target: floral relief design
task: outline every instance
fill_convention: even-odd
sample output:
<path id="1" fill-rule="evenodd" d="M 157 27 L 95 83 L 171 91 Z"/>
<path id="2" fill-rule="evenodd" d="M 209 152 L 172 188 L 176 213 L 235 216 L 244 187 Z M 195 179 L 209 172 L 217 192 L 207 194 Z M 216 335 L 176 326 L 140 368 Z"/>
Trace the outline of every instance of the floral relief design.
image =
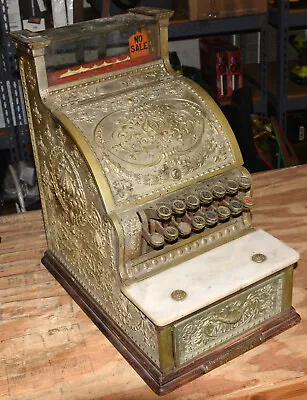
<path id="1" fill-rule="evenodd" d="M 178 325 L 178 330 L 176 334 L 177 340 L 177 344 L 181 354 L 180 358 L 183 362 L 194 357 L 198 354 L 207 351 L 215 345 L 231 338 L 280 312 L 281 308 L 282 277 L 278 276 L 271 279 L 269 283 L 257 285 L 258 287 L 246 291 L 232 299 L 230 299 L 221 304 L 214 307 L 195 316 L 187 322 Z"/>
<path id="2" fill-rule="evenodd" d="M 86 87 L 87 94 L 83 101 L 64 104 L 60 102 L 60 92 L 53 92 L 48 100 L 53 107 L 60 107 L 62 112 L 67 115 L 84 134 L 97 156 L 108 181 L 115 203 L 119 205 L 161 192 L 161 187 L 168 189 L 179 183 L 187 182 L 196 176 L 203 177 L 207 174 L 225 168 L 234 162 L 234 155 L 229 142 L 214 114 L 197 92 L 188 85 L 184 79 L 171 76 L 165 72 L 161 75 L 161 66 L 156 65 L 154 72 L 159 78 L 150 82 L 150 86 L 134 85 L 123 88 L 122 83 L 132 79 L 128 73 L 123 77 L 116 77 L 108 89 L 106 81 L 99 90 L 96 84 Z M 137 71 L 143 79 L 150 71 Z M 114 95 L 110 96 L 111 87 Z M 61 92 L 63 96 L 68 94 Z"/>
<path id="3" fill-rule="evenodd" d="M 167 158 L 174 154 L 185 153 L 194 147 L 198 145 L 204 129 L 204 116 L 199 106 L 194 103 L 179 99 L 168 99 L 164 100 L 155 100 L 136 108 L 132 107 L 127 112 L 119 111 L 109 114 L 101 121 L 96 130 L 95 138 L 98 145 L 118 159 L 139 166 L 151 166 L 160 163 L 162 159 Z"/>
<path id="4" fill-rule="evenodd" d="M 42 202 L 49 249 L 58 257 L 78 282 L 88 291 L 101 307 L 121 328 L 148 356 L 153 362 L 159 365 L 158 342 L 155 326 L 121 293 L 117 256 L 117 235 L 114 227 L 106 213 L 93 178 L 85 162 L 77 148 L 65 131 L 55 121 L 48 110 L 43 106 L 36 86 L 32 87 L 30 83 L 34 80 L 26 78 L 25 68 L 27 72 L 27 77 L 36 75 L 34 66 L 30 61 L 23 59 L 20 65 L 25 89 L 25 97 L 35 154 Z"/>
<path id="5" fill-rule="evenodd" d="M 50 155 L 51 175 L 54 192 L 57 199 L 68 216 L 71 223 L 75 222 L 77 224 L 83 224 L 87 213 L 88 213 L 86 197 L 81 179 L 73 159 L 63 147 L 55 146 Z"/>

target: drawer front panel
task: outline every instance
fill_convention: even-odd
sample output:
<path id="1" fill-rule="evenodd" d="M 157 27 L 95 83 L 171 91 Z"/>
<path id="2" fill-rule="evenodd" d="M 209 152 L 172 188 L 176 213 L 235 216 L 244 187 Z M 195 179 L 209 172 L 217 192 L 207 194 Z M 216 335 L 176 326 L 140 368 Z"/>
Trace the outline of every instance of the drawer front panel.
<path id="1" fill-rule="evenodd" d="M 283 299 L 284 273 L 281 273 L 251 287 L 240 293 L 235 295 L 184 320 L 174 325 L 175 362 L 177 367 L 192 359 L 237 336 L 280 313 L 282 310 Z"/>

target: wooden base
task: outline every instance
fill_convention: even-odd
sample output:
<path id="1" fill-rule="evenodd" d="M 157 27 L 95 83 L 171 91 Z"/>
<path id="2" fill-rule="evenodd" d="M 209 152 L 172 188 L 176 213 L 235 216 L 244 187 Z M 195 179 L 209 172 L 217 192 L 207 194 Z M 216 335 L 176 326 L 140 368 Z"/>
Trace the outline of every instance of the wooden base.
<path id="1" fill-rule="evenodd" d="M 114 346 L 130 364 L 155 393 L 162 395 L 166 394 L 208 372 L 243 353 L 255 347 L 263 342 L 295 325 L 300 321 L 300 317 L 293 308 L 291 308 L 268 321 L 261 324 L 255 328 L 220 346 L 200 357 L 168 374 L 163 374 L 124 333 L 104 311 L 98 306 L 96 302 L 72 276 L 58 259 L 48 250 L 43 257 L 42 262 L 51 273 Z"/>

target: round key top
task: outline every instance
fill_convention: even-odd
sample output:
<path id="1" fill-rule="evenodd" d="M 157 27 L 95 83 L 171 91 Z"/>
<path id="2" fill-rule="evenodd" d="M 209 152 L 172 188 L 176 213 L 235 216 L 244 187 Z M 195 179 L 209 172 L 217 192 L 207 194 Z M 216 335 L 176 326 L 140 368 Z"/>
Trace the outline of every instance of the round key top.
<path id="1" fill-rule="evenodd" d="M 232 179 L 229 179 L 226 184 L 226 192 L 229 194 L 233 195 L 237 193 L 239 189 L 239 183 L 236 181 Z"/>
<path id="2" fill-rule="evenodd" d="M 157 210 L 158 217 L 163 220 L 167 220 L 170 219 L 171 215 L 172 215 L 172 211 L 170 207 L 166 205 L 162 205 L 158 207 Z"/>
<path id="3" fill-rule="evenodd" d="M 213 201 L 213 197 L 212 193 L 208 190 L 202 190 L 199 194 L 199 198 L 202 205 L 207 206 Z"/>
<path id="4" fill-rule="evenodd" d="M 206 223 L 206 219 L 202 216 L 198 215 L 194 215 L 192 218 L 192 226 L 195 231 L 200 231 L 205 228 Z"/>
<path id="5" fill-rule="evenodd" d="M 227 207 L 222 205 L 217 208 L 218 219 L 221 221 L 223 221 L 227 220 L 230 216 L 230 209 Z"/>
<path id="6" fill-rule="evenodd" d="M 246 176 L 241 176 L 239 179 L 239 185 L 241 189 L 245 191 L 249 190 L 251 186 L 251 182 L 249 178 Z"/>
<path id="7" fill-rule="evenodd" d="M 243 199 L 243 204 L 244 210 L 248 211 L 253 207 L 254 203 L 251 197 L 249 196 L 245 196 Z"/>
<path id="8" fill-rule="evenodd" d="M 181 215 L 185 213 L 186 209 L 186 205 L 184 201 L 179 199 L 177 199 L 173 201 L 172 206 L 173 210 L 176 214 Z"/>
<path id="9" fill-rule="evenodd" d="M 241 213 L 243 209 L 243 205 L 241 201 L 237 200 L 231 200 L 229 203 L 229 208 L 231 212 L 231 214 L 235 216 L 240 214 Z"/>
<path id="10" fill-rule="evenodd" d="M 181 236 L 185 237 L 190 235 L 191 231 L 191 227 L 188 223 L 184 222 L 180 222 L 178 225 L 178 229 Z"/>
<path id="11" fill-rule="evenodd" d="M 186 206 L 189 210 L 194 211 L 198 209 L 200 205 L 200 202 L 197 196 L 193 195 L 188 195 L 186 198 Z"/>
<path id="12" fill-rule="evenodd" d="M 179 233 L 178 229 L 172 226 L 167 226 L 165 229 L 165 239 L 172 242 L 178 239 Z"/>
<path id="13" fill-rule="evenodd" d="M 163 235 L 160 234 L 156 232 L 154 232 L 154 233 L 150 235 L 150 244 L 155 248 L 160 248 L 164 246 L 164 239 Z"/>
<path id="14" fill-rule="evenodd" d="M 209 226 L 211 226 L 215 225 L 218 221 L 218 215 L 215 211 L 209 210 L 210 211 L 206 211 L 205 216 L 206 220 L 206 224 Z"/>
<path id="15" fill-rule="evenodd" d="M 218 184 L 214 186 L 212 190 L 213 196 L 217 199 L 221 199 L 225 196 L 226 192 L 226 189 L 220 184 Z"/>

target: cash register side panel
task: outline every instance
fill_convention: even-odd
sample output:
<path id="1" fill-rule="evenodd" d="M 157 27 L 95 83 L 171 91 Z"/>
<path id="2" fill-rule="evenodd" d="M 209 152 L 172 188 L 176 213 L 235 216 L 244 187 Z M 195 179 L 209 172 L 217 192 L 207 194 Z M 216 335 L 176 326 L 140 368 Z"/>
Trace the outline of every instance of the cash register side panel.
<path id="1" fill-rule="evenodd" d="M 67 268 L 73 278 L 80 282 L 84 289 L 88 291 L 97 303 L 115 322 L 126 335 L 131 338 L 154 364 L 160 365 L 158 350 L 158 333 L 154 325 L 122 294 L 119 274 L 117 269 L 118 257 L 117 232 L 112 221 L 106 213 L 101 196 L 101 191 L 97 186 L 97 182 L 76 144 L 69 134 L 55 119 L 43 103 L 38 89 L 37 80 L 41 59 L 35 64 L 34 59 L 23 52 L 20 56 L 20 71 L 24 88 L 24 92 L 30 130 L 40 189 L 43 212 L 49 251 Z"/>

